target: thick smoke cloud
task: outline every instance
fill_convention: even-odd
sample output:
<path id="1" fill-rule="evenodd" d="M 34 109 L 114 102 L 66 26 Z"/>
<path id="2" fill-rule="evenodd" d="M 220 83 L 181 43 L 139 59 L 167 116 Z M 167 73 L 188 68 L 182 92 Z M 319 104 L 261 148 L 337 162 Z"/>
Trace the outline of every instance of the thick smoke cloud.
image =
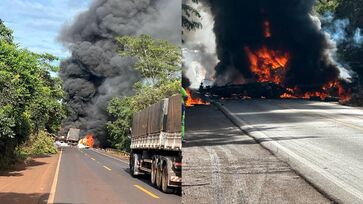
<path id="1" fill-rule="evenodd" d="M 132 94 L 132 86 L 140 77 L 133 67 L 135 60 L 127 57 L 120 57 L 117 53 L 115 43 L 115 36 L 148 34 L 156 38 L 168 40 L 170 42 L 179 45 L 181 41 L 180 28 L 181 4 L 179 0 L 95 0 L 87 11 L 79 15 L 71 25 L 65 26 L 59 38 L 71 52 L 71 57 L 65 60 L 61 64 L 60 76 L 64 82 L 64 89 L 67 93 L 71 113 L 64 125 L 66 131 L 71 127 L 81 128 L 81 134 L 92 133 L 103 143 L 105 136 L 105 125 L 108 119 L 107 110 L 108 102 L 114 97 L 120 97 Z"/>
<path id="2" fill-rule="evenodd" d="M 202 29 L 198 29 L 190 31 L 185 31 L 183 37 L 184 42 L 183 45 L 183 74 L 190 79 L 190 84 L 189 88 L 194 89 L 198 89 L 200 85 L 203 81 L 205 85 L 212 85 L 205 82 L 212 81 L 215 75 L 214 68 L 218 62 L 216 54 L 215 36 L 213 32 L 213 26 L 214 24 L 212 16 L 210 13 L 210 8 L 206 6 L 204 2 L 199 2 L 198 4 L 194 4 L 191 0 L 184 0 L 183 3 L 193 6 L 198 10 L 201 17 L 202 18 L 194 19 L 198 21 L 202 24 Z"/>
<path id="3" fill-rule="evenodd" d="M 249 59 L 244 49 L 246 46 L 253 50 L 258 50 L 264 45 L 273 50 L 281 50 L 289 53 L 290 57 L 285 80 L 284 85 L 288 87 L 298 87 L 302 90 L 308 91 L 319 90 L 325 84 L 330 81 L 337 79 L 339 75 L 338 65 L 333 60 L 334 45 L 320 28 L 317 21 L 311 15 L 315 0 L 255 0 L 251 1 L 209 0 L 204 1 L 210 5 L 212 15 L 214 16 L 214 32 L 216 37 L 217 51 L 217 55 L 220 62 L 216 67 L 216 82 L 222 85 L 237 80 L 232 77 L 243 77 L 246 81 L 257 80 L 249 68 Z M 264 23 L 267 19 L 270 24 L 271 37 L 266 38 L 264 31 Z"/>

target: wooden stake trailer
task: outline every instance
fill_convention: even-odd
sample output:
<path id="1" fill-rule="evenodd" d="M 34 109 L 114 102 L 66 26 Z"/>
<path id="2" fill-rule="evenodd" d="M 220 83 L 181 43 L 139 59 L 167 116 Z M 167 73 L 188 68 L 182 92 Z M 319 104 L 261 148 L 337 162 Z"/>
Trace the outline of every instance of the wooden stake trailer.
<path id="1" fill-rule="evenodd" d="M 181 95 L 175 95 L 166 99 L 165 99 L 139 112 L 134 114 L 133 118 L 131 144 L 130 165 L 130 174 L 133 176 L 148 174 L 150 174 L 151 183 L 164 192 L 170 193 L 176 188 L 181 188 L 181 162 L 182 158 L 181 153 L 182 144 L 181 131 Z"/>

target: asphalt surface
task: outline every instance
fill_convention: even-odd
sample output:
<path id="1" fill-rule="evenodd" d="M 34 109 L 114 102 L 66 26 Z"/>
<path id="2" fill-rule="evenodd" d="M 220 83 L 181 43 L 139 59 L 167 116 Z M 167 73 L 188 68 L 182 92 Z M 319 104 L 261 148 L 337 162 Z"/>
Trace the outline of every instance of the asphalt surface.
<path id="1" fill-rule="evenodd" d="M 173 194 L 165 194 L 151 186 L 147 178 L 132 178 L 129 174 L 129 170 L 128 163 L 124 161 L 104 155 L 94 150 L 88 149 L 79 150 L 73 147 L 64 148 L 60 164 L 59 175 L 55 195 L 55 203 L 60 204 L 97 204 L 104 203 L 111 204 L 128 203 L 133 204 L 146 203 L 150 204 L 155 203 L 181 203 L 180 196 Z"/>
<path id="2" fill-rule="evenodd" d="M 189 204 L 215 203 L 215 204 L 248 203 L 275 203 L 282 204 L 295 203 L 293 204 L 332 203 L 325 196 L 320 193 L 292 170 L 287 163 L 282 161 L 265 149 L 252 138 L 246 135 L 226 117 L 223 113 L 213 106 L 197 106 L 186 109 L 186 127 L 185 142 L 183 145 L 183 182 L 182 203 Z"/>
<path id="3" fill-rule="evenodd" d="M 227 110 L 227 114 L 231 115 L 234 122 L 243 128 L 247 133 L 255 138 L 264 146 L 289 163 L 295 169 L 319 189 L 326 193 L 338 202 L 349 203 L 363 203 L 363 109 L 343 106 L 336 103 L 318 102 L 303 100 L 243 100 L 241 101 L 222 101 L 223 107 Z"/>

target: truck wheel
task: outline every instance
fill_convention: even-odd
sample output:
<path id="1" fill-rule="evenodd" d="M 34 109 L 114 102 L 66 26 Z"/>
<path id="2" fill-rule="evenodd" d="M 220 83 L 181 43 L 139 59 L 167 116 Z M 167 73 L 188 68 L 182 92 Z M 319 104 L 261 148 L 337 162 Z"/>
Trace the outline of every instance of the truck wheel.
<path id="1" fill-rule="evenodd" d="M 151 168 L 151 182 L 154 186 L 156 183 L 157 169 L 156 160 L 153 160 Z"/>
<path id="2" fill-rule="evenodd" d="M 157 188 L 161 189 L 159 188 L 161 188 L 162 178 L 162 174 L 160 165 L 157 165 L 156 178 L 156 184 Z"/>
<path id="3" fill-rule="evenodd" d="M 132 177 L 136 177 L 138 175 L 137 164 L 137 163 L 139 159 L 139 155 L 137 154 L 133 154 L 132 157 L 130 165 L 130 173 Z"/>
<path id="4" fill-rule="evenodd" d="M 173 189 L 169 188 L 168 185 L 169 178 L 168 175 L 168 169 L 167 165 L 164 165 L 162 173 L 162 187 L 161 187 L 163 192 L 166 193 L 172 193 Z"/>
<path id="5" fill-rule="evenodd" d="M 134 169 L 134 161 L 133 154 L 130 155 L 129 164 L 129 168 L 130 172 L 129 172 L 131 176 L 135 176 L 133 175 Z"/>

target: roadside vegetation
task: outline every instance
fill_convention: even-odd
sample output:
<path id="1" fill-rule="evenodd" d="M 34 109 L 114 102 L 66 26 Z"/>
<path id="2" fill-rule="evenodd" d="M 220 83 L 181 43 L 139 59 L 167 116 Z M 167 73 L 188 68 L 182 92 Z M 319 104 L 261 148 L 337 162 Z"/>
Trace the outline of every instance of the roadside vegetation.
<path id="1" fill-rule="evenodd" d="M 331 26 L 342 38 L 338 44 L 337 44 L 339 61 L 343 63 L 344 66 L 348 66 L 355 73 L 353 76 L 352 100 L 350 102 L 351 105 L 356 105 L 363 106 L 363 47 L 362 43 L 363 37 L 363 0 L 318 0 L 315 8 L 316 12 L 320 14 L 320 16 L 330 16 L 333 18 L 322 24 L 323 29 Z"/>
<path id="2" fill-rule="evenodd" d="M 51 65 L 57 58 L 49 54 L 38 54 L 22 48 L 14 42 L 13 31 L 6 27 L 0 19 L 0 168 L 7 168 L 26 155 L 31 155 L 55 153 L 55 149 L 53 149 L 53 139 L 49 134 L 54 134 L 59 130 L 61 122 L 65 115 L 65 110 L 62 103 L 63 93 L 60 79 L 51 75 L 51 72 L 57 72 L 58 67 Z"/>
<path id="3" fill-rule="evenodd" d="M 108 133 L 108 141 L 112 147 L 122 151 L 130 151 L 130 131 L 133 114 L 157 102 L 162 99 L 170 96 L 174 94 L 179 93 L 181 81 L 181 49 L 163 40 L 154 39 L 147 35 L 141 35 L 139 36 L 125 36 L 117 38 L 117 44 L 119 48 L 119 55 L 134 57 L 136 60 L 135 69 L 141 74 L 141 80 L 134 85 L 134 95 L 122 98 L 116 97 L 109 104 L 108 111 L 112 119 L 107 125 Z"/>

